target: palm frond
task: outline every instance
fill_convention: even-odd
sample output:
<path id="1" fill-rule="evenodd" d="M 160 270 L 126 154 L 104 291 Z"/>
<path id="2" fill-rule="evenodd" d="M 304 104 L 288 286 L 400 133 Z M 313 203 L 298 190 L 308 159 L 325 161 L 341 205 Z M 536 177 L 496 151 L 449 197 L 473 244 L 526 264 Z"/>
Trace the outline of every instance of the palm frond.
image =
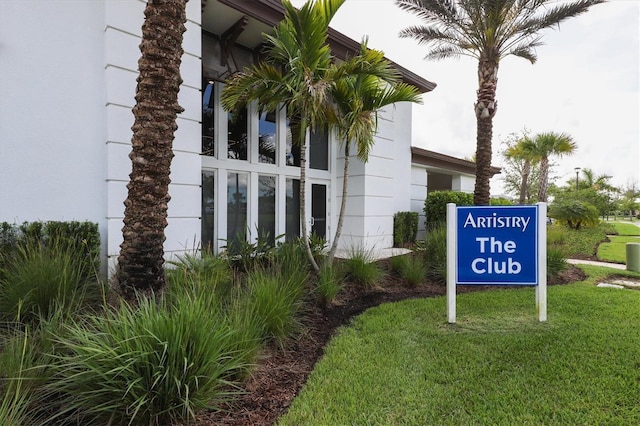
<path id="1" fill-rule="evenodd" d="M 452 24 L 461 20 L 460 12 L 457 9 L 455 0 L 396 0 L 396 4 L 399 8 L 417 16 L 422 21 L 426 23 L 436 24 L 443 23 L 445 26 L 447 23 Z"/>
<path id="2" fill-rule="evenodd" d="M 536 19 L 537 23 L 537 31 L 541 29 L 548 28 L 559 25 L 562 22 L 572 17 L 574 17 L 584 13 L 592 6 L 605 2 L 605 0 L 580 0 L 570 3 L 562 4 L 544 12 L 543 14 Z"/>
<path id="3" fill-rule="evenodd" d="M 467 50 L 460 48 L 456 46 L 444 46 L 444 45 L 428 51 L 424 58 L 428 60 L 440 60 L 450 58 L 456 58 L 460 56 L 471 56 L 477 58 L 478 56 L 472 53 Z"/>
<path id="4" fill-rule="evenodd" d="M 530 45 L 525 45 L 517 46 L 506 53 L 507 54 L 523 58 L 529 60 L 533 65 L 537 60 L 537 56 L 533 47 L 531 43 Z M 534 45 L 536 46 L 541 44 L 541 43 Z"/>
<path id="5" fill-rule="evenodd" d="M 412 37 L 421 45 L 427 45 L 433 49 L 424 57 L 430 59 L 441 59 L 462 55 L 498 61 L 505 56 L 513 55 L 525 58 L 532 62 L 536 60 L 535 47 L 540 45 L 540 37 L 536 34 L 541 30 L 556 25 L 569 18 L 586 12 L 588 8 L 606 0 L 575 0 L 553 7 L 548 7 L 549 0 L 396 0 L 395 2 L 400 8 L 417 16 L 423 24 L 408 27 L 400 32 L 400 37 Z"/>

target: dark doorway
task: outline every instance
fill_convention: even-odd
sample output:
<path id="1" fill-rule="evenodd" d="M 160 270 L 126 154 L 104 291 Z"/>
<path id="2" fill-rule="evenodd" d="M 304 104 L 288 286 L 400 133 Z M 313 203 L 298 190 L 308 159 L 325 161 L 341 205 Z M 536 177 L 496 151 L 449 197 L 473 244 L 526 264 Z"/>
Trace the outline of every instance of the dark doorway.
<path id="1" fill-rule="evenodd" d="M 312 195 L 311 205 L 312 223 L 311 232 L 322 239 L 326 239 L 326 228 L 327 198 L 327 186 L 323 184 L 312 184 L 311 197 Z"/>

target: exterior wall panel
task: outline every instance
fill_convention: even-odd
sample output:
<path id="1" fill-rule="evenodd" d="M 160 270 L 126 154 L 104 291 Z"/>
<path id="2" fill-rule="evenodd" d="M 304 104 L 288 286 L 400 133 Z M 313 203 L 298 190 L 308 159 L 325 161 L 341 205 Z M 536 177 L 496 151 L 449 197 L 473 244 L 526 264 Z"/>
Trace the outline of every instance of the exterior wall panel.
<path id="1" fill-rule="evenodd" d="M 107 103 L 133 108 L 135 104 L 135 96 L 137 72 L 132 71 L 109 64 L 105 71 L 107 94 Z"/>
<path id="2" fill-rule="evenodd" d="M 105 228 L 104 213 L 106 206 L 104 179 L 106 171 L 104 140 L 105 129 L 103 116 L 105 103 L 103 61 L 104 5 L 102 1 L 86 2 L 63 1 L 38 3 L 2 0 L 0 7 L 0 124 L 0 221 L 15 222 L 42 220 L 89 220 L 98 223 L 101 231 Z"/>
<path id="3" fill-rule="evenodd" d="M 106 21 L 107 27 L 111 27 L 116 28 L 121 31 L 126 32 L 141 38 L 142 36 L 141 26 L 144 19 L 144 11 L 146 2 L 142 0 L 137 0 L 115 1 L 108 0 L 104 2 L 106 13 Z"/>
<path id="4" fill-rule="evenodd" d="M 137 71 L 137 63 L 140 56 L 139 46 L 141 39 L 141 35 L 136 35 L 111 27 L 107 27 L 105 31 L 105 64 L 114 64 L 127 70 L 133 71 Z"/>
<path id="5" fill-rule="evenodd" d="M 201 124 L 197 121 L 184 119 L 180 117 L 177 120 L 178 128 L 175 133 L 175 138 L 173 144 L 173 149 L 176 151 L 180 151 L 189 152 L 198 156 L 200 162 L 201 140 Z"/>
<path id="6" fill-rule="evenodd" d="M 131 128 L 134 122 L 134 118 L 130 107 L 125 107 L 113 104 L 106 104 L 106 123 L 118 123 L 118 125 L 107 126 L 106 131 L 106 140 L 107 144 L 115 142 L 118 143 L 131 144 L 132 132 Z"/>

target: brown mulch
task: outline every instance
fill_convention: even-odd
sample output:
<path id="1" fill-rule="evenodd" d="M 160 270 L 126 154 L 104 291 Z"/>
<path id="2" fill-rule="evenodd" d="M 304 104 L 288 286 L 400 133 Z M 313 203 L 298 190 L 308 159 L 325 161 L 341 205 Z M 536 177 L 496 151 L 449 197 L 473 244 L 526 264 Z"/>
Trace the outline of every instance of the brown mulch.
<path id="1" fill-rule="evenodd" d="M 408 299 L 441 296 L 445 294 L 446 288 L 443 284 L 431 283 L 424 283 L 416 287 L 409 286 L 401 279 L 388 272 L 385 281 L 380 287 L 366 289 L 360 286 L 348 285 L 334 304 L 329 307 L 314 306 L 309 309 L 304 318 L 304 331 L 295 339 L 287 343 L 286 348 L 270 348 L 264 355 L 249 380 L 244 384 L 243 392 L 230 403 L 223 406 L 221 411 L 199 413 L 196 425 L 229 425 L 242 426 L 273 425 L 280 416 L 284 414 L 302 387 L 317 362 L 323 354 L 323 349 L 335 332 L 337 328 L 348 323 L 350 319 L 369 308 L 385 303 Z M 580 269 L 568 264 L 568 268 L 548 284 L 552 285 L 569 283 L 585 279 L 586 275 Z M 491 289 L 496 287 L 474 286 L 458 286 L 457 293 Z M 382 262 L 383 266 L 389 271 L 388 263 Z"/>

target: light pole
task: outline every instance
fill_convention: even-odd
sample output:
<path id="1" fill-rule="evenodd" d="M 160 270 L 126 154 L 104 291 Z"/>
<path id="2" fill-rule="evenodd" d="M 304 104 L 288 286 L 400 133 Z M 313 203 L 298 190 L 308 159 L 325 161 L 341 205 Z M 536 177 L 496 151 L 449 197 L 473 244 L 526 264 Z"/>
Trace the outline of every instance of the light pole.
<path id="1" fill-rule="evenodd" d="M 581 169 L 580 167 L 575 167 L 574 169 L 576 173 L 576 191 L 578 191 L 579 173 Z"/>

